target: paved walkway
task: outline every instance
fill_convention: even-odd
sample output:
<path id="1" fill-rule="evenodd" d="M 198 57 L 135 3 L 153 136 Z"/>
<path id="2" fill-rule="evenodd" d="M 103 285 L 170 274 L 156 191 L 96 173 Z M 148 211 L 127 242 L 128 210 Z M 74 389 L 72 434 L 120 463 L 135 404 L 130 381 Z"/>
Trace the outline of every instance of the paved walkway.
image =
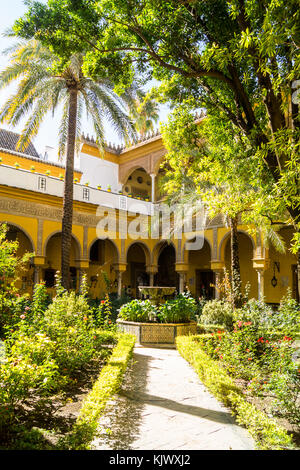
<path id="1" fill-rule="evenodd" d="M 234 423 L 229 411 L 220 404 L 205 388 L 192 368 L 179 354 L 176 350 L 136 347 L 134 354 L 134 361 L 132 367 L 127 373 L 123 386 L 115 401 L 110 403 L 107 412 L 100 422 L 103 427 L 110 429 L 109 433 L 102 432 L 101 437 L 93 442 L 95 449 L 126 450 L 178 450 L 182 449 L 197 450 L 235 450 L 239 449 L 244 450 L 254 449 L 254 444 L 251 438 L 245 430 Z"/>

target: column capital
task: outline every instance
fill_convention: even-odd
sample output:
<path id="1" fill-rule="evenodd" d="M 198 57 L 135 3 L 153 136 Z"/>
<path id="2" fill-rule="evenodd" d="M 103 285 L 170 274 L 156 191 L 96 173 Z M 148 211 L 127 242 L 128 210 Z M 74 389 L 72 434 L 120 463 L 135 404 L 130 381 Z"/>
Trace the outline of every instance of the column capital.
<path id="1" fill-rule="evenodd" d="M 46 263 L 46 257 L 42 256 L 34 256 L 33 258 L 33 262 L 35 266 L 39 266 L 41 267 L 45 265 Z"/>
<path id="2" fill-rule="evenodd" d="M 89 259 L 77 259 L 76 261 L 75 259 L 76 266 L 77 268 L 82 269 L 88 269 L 89 267 Z"/>
<path id="3" fill-rule="evenodd" d="M 115 263 L 112 265 L 114 270 L 118 272 L 122 272 L 122 273 L 126 271 L 127 269 L 127 263 Z"/>
<path id="4" fill-rule="evenodd" d="M 252 259 L 253 263 L 253 268 L 257 271 L 264 271 L 268 269 L 270 265 L 270 259 L 260 258 L 254 258 Z"/>
<path id="5" fill-rule="evenodd" d="M 223 272 L 223 271 L 225 267 L 225 263 L 222 261 L 218 260 L 214 260 L 210 262 L 211 268 L 211 270 L 218 272 Z"/>
<path id="6" fill-rule="evenodd" d="M 176 262 L 175 267 L 176 272 L 180 273 L 184 273 L 188 272 L 189 266 L 188 264 L 184 263 L 177 263 Z"/>
<path id="7" fill-rule="evenodd" d="M 158 265 L 147 265 L 146 268 L 146 272 L 149 274 L 156 274 L 158 271 Z"/>

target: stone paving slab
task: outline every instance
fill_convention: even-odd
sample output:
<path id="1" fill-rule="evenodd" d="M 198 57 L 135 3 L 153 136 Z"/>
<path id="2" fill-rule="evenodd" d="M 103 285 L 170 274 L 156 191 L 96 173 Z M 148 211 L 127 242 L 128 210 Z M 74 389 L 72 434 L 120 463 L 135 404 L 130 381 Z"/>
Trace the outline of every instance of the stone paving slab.
<path id="1" fill-rule="evenodd" d="M 109 405 L 105 414 L 101 419 L 99 424 L 103 429 L 100 436 L 93 443 L 93 448 L 101 450 L 175 450 L 179 449 L 200 450 L 254 450 L 254 443 L 247 431 L 236 424 L 229 411 L 211 395 L 201 382 L 193 369 L 179 354 L 177 350 L 153 348 L 136 347 L 134 352 L 133 363 L 125 378 L 122 388 L 117 396 Z M 109 433 L 103 430 L 109 428 Z"/>

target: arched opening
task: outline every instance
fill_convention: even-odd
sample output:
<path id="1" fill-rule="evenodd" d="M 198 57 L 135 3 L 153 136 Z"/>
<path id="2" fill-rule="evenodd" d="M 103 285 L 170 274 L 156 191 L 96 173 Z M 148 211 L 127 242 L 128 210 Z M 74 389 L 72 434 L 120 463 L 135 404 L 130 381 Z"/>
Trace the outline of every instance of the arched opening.
<path id="1" fill-rule="evenodd" d="M 215 279 L 214 272 L 210 269 L 211 255 L 211 249 L 209 243 L 205 240 L 204 240 L 202 248 L 198 250 L 188 250 L 188 263 L 189 269 L 187 275 L 187 284 L 193 296 L 197 298 L 213 299 L 215 296 L 215 288 L 214 290 Z"/>
<path id="2" fill-rule="evenodd" d="M 141 298 L 141 295 L 139 291 L 138 286 L 145 285 L 149 285 L 149 276 L 146 271 L 147 258 L 147 254 L 149 258 L 149 253 L 146 252 L 147 248 L 141 243 L 137 242 L 132 244 L 129 248 L 127 252 L 127 269 L 123 277 L 123 281 L 125 285 L 127 293 L 133 297 L 137 298 Z"/>
<path id="3" fill-rule="evenodd" d="M 130 195 L 135 198 L 140 197 L 143 199 L 147 199 L 151 200 L 152 184 L 151 176 L 142 168 L 137 168 L 127 178 L 126 182 L 123 186 L 123 194 Z"/>
<path id="4" fill-rule="evenodd" d="M 46 244 L 45 252 L 46 262 L 46 266 L 43 272 L 43 278 L 45 282 L 46 287 L 50 289 L 54 288 L 55 284 L 55 274 L 57 271 L 61 271 L 61 233 L 56 233 L 50 236 Z M 71 287 L 75 290 L 78 286 L 79 274 L 76 266 L 76 262 L 80 257 L 80 247 L 76 239 L 72 237 L 71 245 L 70 260 L 70 267 Z"/>
<path id="5" fill-rule="evenodd" d="M 242 232 L 238 232 L 238 237 L 239 251 L 240 267 L 241 279 L 243 294 L 247 285 L 249 286 L 249 298 L 257 298 L 258 294 L 257 279 L 257 274 L 253 266 L 253 244 L 251 238 L 246 234 Z M 231 252 L 230 235 L 225 241 L 225 249 L 224 253 L 225 263 L 226 270 L 231 274 Z"/>
<path id="6" fill-rule="evenodd" d="M 173 245 L 166 242 L 164 242 L 156 248 L 160 251 L 158 251 L 158 256 L 157 261 L 158 271 L 155 277 L 154 284 L 157 286 L 167 286 L 171 287 L 175 286 L 178 292 L 179 288 L 179 282 L 178 275 L 175 269 L 176 261 L 176 251 Z"/>
<path id="7" fill-rule="evenodd" d="M 118 261 L 119 257 L 117 248 L 111 240 L 107 239 L 104 240 L 98 239 L 91 244 L 89 251 L 89 264 L 88 279 L 90 287 L 90 294 L 92 298 L 103 298 L 107 292 L 117 292 L 117 278 L 114 266 Z"/>
<path id="8" fill-rule="evenodd" d="M 33 243 L 21 228 L 9 223 L 7 226 L 7 231 L 6 236 L 7 240 L 12 241 L 18 241 L 18 247 L 16 255 L 21 258 L 27 253 L 33 253 L 34 251 Z M 28 260 L 22 269 L 17 269 L 16 276 L 16 286 L 18 290 L 31 293 L 33 285 L 33 279 L 34 269 L 31 260 Z"/>

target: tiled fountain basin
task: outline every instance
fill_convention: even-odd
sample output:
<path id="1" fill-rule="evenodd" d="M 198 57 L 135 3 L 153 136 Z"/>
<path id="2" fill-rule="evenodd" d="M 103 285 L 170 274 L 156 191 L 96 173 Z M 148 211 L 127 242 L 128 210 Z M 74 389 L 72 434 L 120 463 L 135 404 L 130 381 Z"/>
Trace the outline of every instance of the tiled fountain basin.
<path id="1" fill-rule="evenodd" d="M 175 346 L 175 340 L 176 336 L 193 335 L 197 333 L 197 323 L 193 321 L 186 323 L 146 323 L 127 321 L 117 319 L 118 329 L 127 333 L 134 334 L 137 338 L 137 342 L 142 345 L 149 344 L 160 346 L 166 345 Z"/>

